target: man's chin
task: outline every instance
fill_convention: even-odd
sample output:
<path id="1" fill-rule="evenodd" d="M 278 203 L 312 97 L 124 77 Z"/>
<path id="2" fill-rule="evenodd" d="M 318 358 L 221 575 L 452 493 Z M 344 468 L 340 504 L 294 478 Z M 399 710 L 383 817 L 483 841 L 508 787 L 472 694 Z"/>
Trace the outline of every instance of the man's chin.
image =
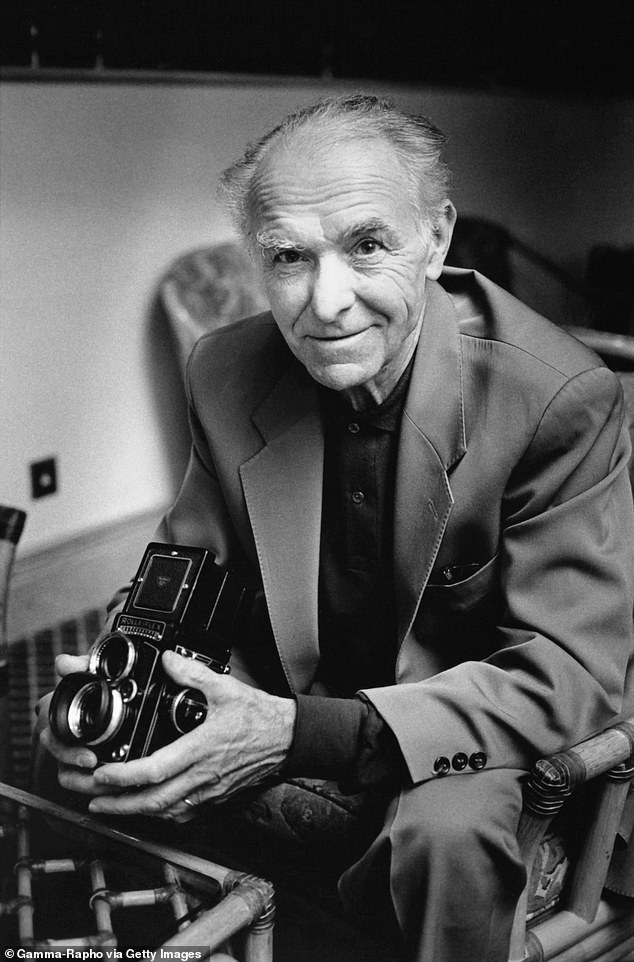
<path id="1" fill-rule="evenodd" d="M 331 390 L 340 392 L 351 391 L 363 388 L 366 383 L 370 380 L 372 375 L 358 365 L 350 364 L 340 364 L 308 368 L 309 373 L 317 383 Z"/>

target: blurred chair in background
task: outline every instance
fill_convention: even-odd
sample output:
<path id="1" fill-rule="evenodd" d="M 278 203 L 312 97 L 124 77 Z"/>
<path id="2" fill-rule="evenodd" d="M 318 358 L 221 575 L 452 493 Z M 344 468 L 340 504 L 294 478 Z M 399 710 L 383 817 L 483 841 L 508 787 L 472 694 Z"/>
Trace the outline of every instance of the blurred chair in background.
<path id="1" fill-rule="evenodd" d="M 210 331 L 266 309 L 267 303 L 259 284 L 254 266 L 251 260 L 238 244 L 229 242 L 187 252 L 178 258 L 166 272 L 159 285 L 159 298 L 168 318 L 183 371 L 193 346 L 200 336 Z"/>

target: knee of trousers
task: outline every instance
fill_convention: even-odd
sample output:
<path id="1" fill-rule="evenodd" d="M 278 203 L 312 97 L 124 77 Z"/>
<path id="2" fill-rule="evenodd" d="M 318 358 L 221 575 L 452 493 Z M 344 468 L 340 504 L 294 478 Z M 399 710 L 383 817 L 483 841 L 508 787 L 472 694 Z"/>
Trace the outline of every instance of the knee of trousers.
<path id="1" fill-rule="evenodd" d="M 516 834 L 521 808 L 520 773 L 490 772 L 480 778 L 480 773 L 427 782 L 402 791 L 389 830 L 393 864 L 407 866 L 407 871 L 424 876 L 439 874 L 448 881 L 454 874 L 457 885 L 467 885 L 470 876 L 482 880 L 483 874 L 503 877 L 504 883 L 519 892 L 524 884 L 524 873 L 517 843 Z"/>

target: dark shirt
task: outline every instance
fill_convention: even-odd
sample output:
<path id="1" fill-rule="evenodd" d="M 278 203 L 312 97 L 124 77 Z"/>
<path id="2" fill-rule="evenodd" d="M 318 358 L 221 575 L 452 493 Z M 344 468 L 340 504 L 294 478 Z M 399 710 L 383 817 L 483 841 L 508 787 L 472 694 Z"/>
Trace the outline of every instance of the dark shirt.
<path id="1" fill-rule="evenodd" d="M 321 389 L 320 398 L 325 444 L 319 583 L 319 619 L 320 663 L 316 680 L 318 688 L 338 697 L 297 696 L 298 714 L 293 744 L 285 766 L 285 773 L 337 779 L 356 789 L 404 777 L 404 766 L 396 740 L 371 704 L 355 694 L 359 689 L 395 684 L 396 632 L 393 568 L 393 514 L 398 432 L 411 372 L 411 363 L 388 398 L 382 404 L 357 412 L 338 393 Z"/>
<path id="2" fill-rule="evenodd" d="M 359 688 L 390 684 L 394 682 L 396 631 L 392 554 L 393 530 L 393 498 L 398 431 L 407 382 L 405 377 L 384 404 L 356 413 L 341 396 L 331 391 L 321 390 L 321 404 L 325 441 L 325 449 L 319 581 L 319 618 L 320 664 L 318 678 L 333 695 L 352 697 Z"/>

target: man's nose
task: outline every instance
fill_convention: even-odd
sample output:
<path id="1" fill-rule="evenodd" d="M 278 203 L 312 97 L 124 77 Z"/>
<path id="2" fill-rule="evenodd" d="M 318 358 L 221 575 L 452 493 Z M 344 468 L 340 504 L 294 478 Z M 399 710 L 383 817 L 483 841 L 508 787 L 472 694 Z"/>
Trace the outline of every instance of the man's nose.
<path id="1" fill-rule="evenodd" d="M 330 255 L 320 259 L 313 276 L 310 304 L 313 313 L 316 318 L 325 323 L 330 323 L 337 320 L 341 312 L 352 306 L 355 298 L 353 270 L 342 259 L 334 255 Z"/>

